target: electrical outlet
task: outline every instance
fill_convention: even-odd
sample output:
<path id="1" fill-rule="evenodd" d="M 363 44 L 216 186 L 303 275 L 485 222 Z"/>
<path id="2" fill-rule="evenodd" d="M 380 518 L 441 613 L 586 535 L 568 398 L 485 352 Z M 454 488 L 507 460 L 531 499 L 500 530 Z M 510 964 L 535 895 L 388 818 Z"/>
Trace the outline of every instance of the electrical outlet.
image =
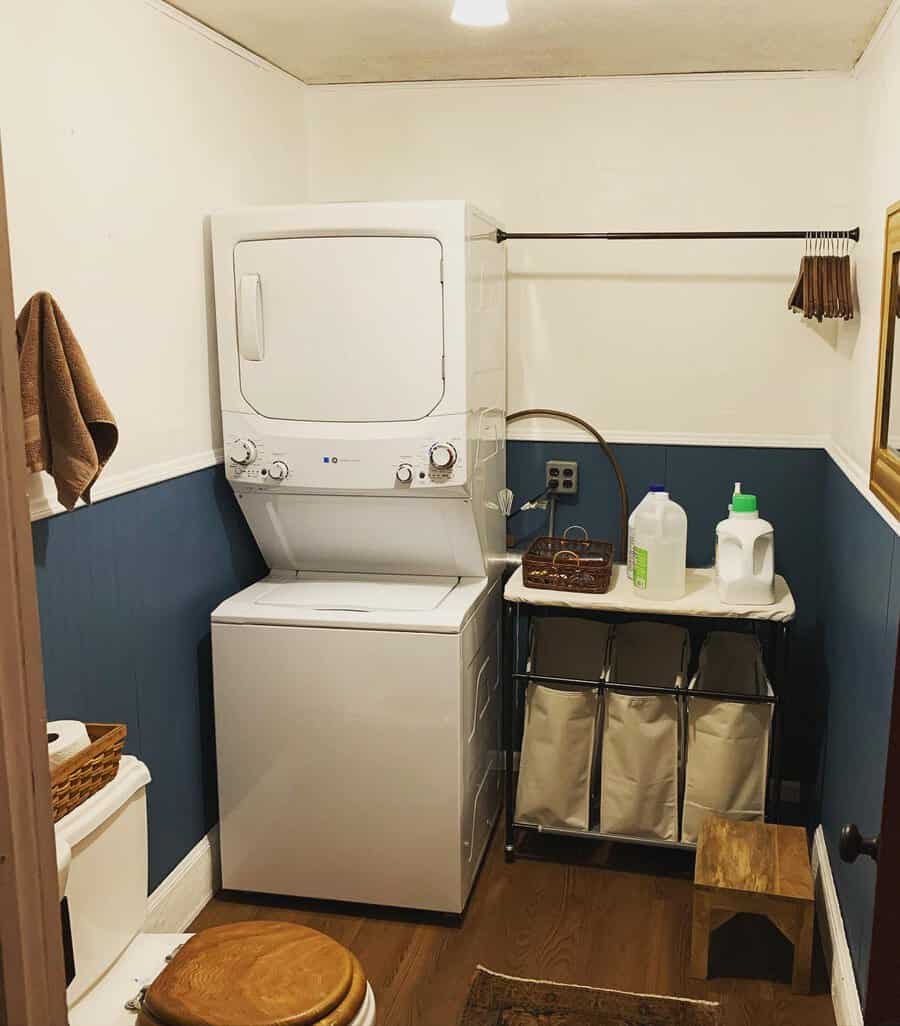
<path id="1" fill-rule="evenodd" d="M 578 463 L 574 461 L 551 460 L 546 462 L 546 489 L 560 493 L 558 494 L 573 495 L 578 493 Z"/>
<path id="2" fill-rule="evenodd" d="M 799 804 L 802 799 L 801 781 L 784 779 L 781 783 L 781 800 L 786 803 Z"/>

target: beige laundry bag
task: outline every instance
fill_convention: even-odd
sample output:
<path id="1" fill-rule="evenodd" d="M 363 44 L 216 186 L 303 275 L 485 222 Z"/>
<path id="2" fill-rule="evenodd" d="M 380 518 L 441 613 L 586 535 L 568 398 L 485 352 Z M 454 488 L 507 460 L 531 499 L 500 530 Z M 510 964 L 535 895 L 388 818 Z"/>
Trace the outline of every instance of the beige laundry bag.
<path id="1" fill-rule="evenodd" d="M 773 705 L 766 703 L 746 703 L 689 697 L 687 704 L 686 775 L 681 840 L 695 844 L 703 819 L 713 814 L 741 820 L 764 821 L 765 803 Z M 727 632 L 714 632 L 708 635 L 701 652 L 699 669 L 688 691 L 694 696 L 706 691 L 727 691 L 750 695 L 774 695 L 765 672 L 759 641 L 752 635 Z"/>
<path id="2" fill-rule="evenodd" d="M 599 822 L 601 832 L 676 841 L 678 837 L 678 820 L 681 736 L 678 700 L 673 696 L 639 695 L 610 689 L 606 693 L 603 718 Z M 617 625 L 612 638 L 608 680 L 613 683 L 683 687 L 690 658 L 689 632 L 674 625 L 646 622 Z"/>
<path id="3" fill-rule="evenodd" d="M 601 703 L 599 689 L 532 682 L 526 689 L 524 726 L 517 791 L 515 819 L 519 822 L 546 827 L 585 830 L 589 828 Z M 534 620 L 529 670 L 543 675 L 588 680 L 601 680 L 606 669 L 609 631 L 606 624 L 590 620 L 551 617 Z"/>

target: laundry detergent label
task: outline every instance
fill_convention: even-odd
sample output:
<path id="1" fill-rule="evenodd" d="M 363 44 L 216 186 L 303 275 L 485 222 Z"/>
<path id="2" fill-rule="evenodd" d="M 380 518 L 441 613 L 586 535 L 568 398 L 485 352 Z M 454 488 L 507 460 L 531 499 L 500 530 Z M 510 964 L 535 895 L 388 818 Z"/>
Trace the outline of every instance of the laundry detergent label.
<path id="1" fill-rule="evenodd" d="M 648 550 L 635 546 L 633 547 L 633 583 L 636 588 L 641 589 L 647 589 Z"/>

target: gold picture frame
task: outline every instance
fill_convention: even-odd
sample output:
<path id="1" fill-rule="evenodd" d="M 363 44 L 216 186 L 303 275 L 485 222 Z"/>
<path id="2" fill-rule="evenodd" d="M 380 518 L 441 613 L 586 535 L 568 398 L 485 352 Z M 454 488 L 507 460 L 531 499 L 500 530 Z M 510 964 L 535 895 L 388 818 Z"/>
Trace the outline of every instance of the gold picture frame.
<path id="1" fill-rule="evenodd" d="M 895 341 L 900 335 L 898 320 L 900 313 L 900 202 L 890 207 L 887 212 L 886 234 L 882 297 L 882 311 L 875 418 L 870 477 L 870 486 L 875 495 L 889 508 L 895 517 L 900 517 L 900 355 L 895 359 Z"/>

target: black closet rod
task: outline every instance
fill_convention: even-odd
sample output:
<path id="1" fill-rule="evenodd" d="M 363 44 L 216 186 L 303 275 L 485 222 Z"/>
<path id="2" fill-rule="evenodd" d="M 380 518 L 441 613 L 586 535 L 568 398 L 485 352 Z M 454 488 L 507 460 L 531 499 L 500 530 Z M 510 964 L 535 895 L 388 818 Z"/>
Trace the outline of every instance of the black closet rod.
<path id="1" fill-rule="evenodd" d="M 511 240 L 606 240 L 610 241 L 647 240 L 711 240 L 770 239 L 851 239 L 858 242 L 860 238 L 860 227 L 848 230 L 828 231 L 786 231 L 766 232 L 760 231 L 732 232 L 618 232 L 596 233 L 513 233 L 498 229 L 496 233 L 496 242 L 501 243 Z"/>

